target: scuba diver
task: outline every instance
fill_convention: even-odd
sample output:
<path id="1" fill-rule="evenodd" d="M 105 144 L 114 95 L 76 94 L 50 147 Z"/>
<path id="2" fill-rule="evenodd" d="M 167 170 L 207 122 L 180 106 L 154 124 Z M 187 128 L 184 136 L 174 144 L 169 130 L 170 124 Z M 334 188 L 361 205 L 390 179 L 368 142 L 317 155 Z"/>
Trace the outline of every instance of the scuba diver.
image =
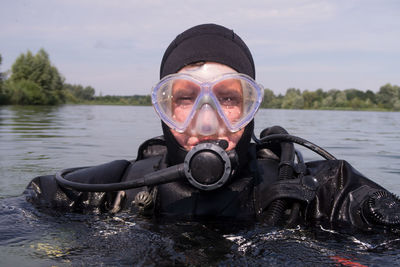
<path id="1" fill-rule="evenodd" d="M 51 175 L 35 177 L 25 191 L 28 201 L 39 207 L 68 212 L 99 213 L 135 212 L 146 216 L 197 219 L 221 219 L 265 222 L 272 225 L 322 224 L 335 225 L 348 225 L 367 230 L 377 226 L 392 228 L 400 226 L 400 202 L 397 197 L 358 172 L 345 161 L 339 160 L 320 147 L 299 137 L 289 135 L 283 127 L 275 126 L 264 129 L 258 137 L 254 134 L 254 118 L 263 98 L 263 89 L 255 80 L 255 68 L 251 52 L 241 38 L 231 30 L 217 24 L 204 24 L 190 28 L 176 37 L 165 51 L 160 68 L 160 80 L 153 88 L 151 97 L 154 108 L 161 120 L 163 135 L 147 140 L 139 147 L 136 161 L 118 160 L 97 166 L 66 169 Z M 294 144 L 305 146 L 325 158 L 319 161 L 305 162 L 300 152 L 294 148 Z"/>

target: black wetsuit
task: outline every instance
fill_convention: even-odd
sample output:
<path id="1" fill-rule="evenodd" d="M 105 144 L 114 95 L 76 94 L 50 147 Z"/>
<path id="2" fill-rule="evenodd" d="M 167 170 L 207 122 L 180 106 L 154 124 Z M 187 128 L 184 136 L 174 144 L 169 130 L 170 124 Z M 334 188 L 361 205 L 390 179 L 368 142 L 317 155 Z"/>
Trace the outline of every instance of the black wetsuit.
<path id="1" fill-rule="evenodd" d="M 278 181 L 279 158 L 269 151 L 259 149 L 256 144 L 251 144 L 248 153 L 248 164 L 223 187 L 212 191 L 202 191 L 193 187 L 185 180 L 160 185 L 149 188 L 145 187 L 116 192 L 80 192 L 59 186 L 53 175 L 35 177 L 28 186 L 26 191 L 27 199 L 39 207 L 71 212 L 109 212 L 113 213 L 123 210 L 129 210 L 153 216 L 164 216 L 183 217 L 192 219 L 211 218 L 230 218 L 240 220 L 265 220 L 265 211 L 271 203 L 277 199 L 284 199 L 286 212 L 281 217 L 287 217 L 295 203 L 299 203 L 296 221 L 311 224 L 347 224 L 360 228 L 367 229 L 376 224 L 397 225 L 396 217 L 400 212 L 398 201 L 382 187 L 368 179 L 351 167 L 347 162 L 339 160 L 326 160 L 309 162 L 297 171 L 292 180 Z M 138 158 L 134 161 L 119 160 L 97 166 L 81 169 L 66 175 L 65 179 L 85 183 L 113 183 L 135 179 L 144 175 L 167 167 L 167 153 L 163 137 L 157 137 L 149 140 L 142 144 L 138 152 Z M 395 218 L 385 218 L 385 214 L 375 214 L 367 209 L 373 209 L 382 197 L 391 200 L 393 205 L 386 205 L 381 212 L 395 214 Z M 145 206 L 138 205 L 138 197 L 151 198 Z M 384 217 L 382 223 L 378 217 Z"/>

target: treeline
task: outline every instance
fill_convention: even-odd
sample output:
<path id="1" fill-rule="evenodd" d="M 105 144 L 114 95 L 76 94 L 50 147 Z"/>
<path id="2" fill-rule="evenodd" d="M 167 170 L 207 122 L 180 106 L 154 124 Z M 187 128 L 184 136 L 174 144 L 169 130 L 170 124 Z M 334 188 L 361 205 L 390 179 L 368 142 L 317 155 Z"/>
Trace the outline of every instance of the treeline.
<path id="1" fill-rule="evenodd" d="M 116 96 L 95 96 L 95 89 L 90 86 L 74 85 L 65 83 L 65 80 L 58 71 L 56 67 L 51 64 L 48 53 L 41 48 L 35 56 L 29 51 L 25 54 L 21 54 L 16 60 L 8 74 L 0 72 L 0 104 L 41 105 L 53 105 L 67 103 L 102 104 L 123 105 L 151 105 L 151 100 L 150 95 Z M 355 89 L 340 90 L 334 89 L 327 91 L 320 89 L 313 91 L 291 88 L 287 90 L 285 94 L 275 95 L 273 91 L 269 89 L 265 89 L 264 94 L 264 98 L 261 108 L 291 109 L 341 109 L 364 110 L 377 110 L 400 111 L 400 87 L 396 85 L 392 85 L 388 84 L 381 86 L 377 93 Z M 0 54 L 0 66 L 2 60 Z"/>
<path id="2" fill-rule="evenodd" d="M 97 96 L 93 99 L 92 103 L 97 104 L 103 104 L 108 105 L 106 104 L 119 105 L 131 105 L 146 106 L 150 106 L 151 104 L 151 96 L 149 95 L 143 95 L 123 96 L 113 96 L 108 95 L 104 96 Z"/>
<path id="3" fill-rule="evenodd" d="M 375 93 L 369 90 L 365 92 L 357 89 L 352 89 L 342 90 L 332 89 L 326 92 L 321 89 L 314 91 L 305 90 L 303 92 L 298 89 L 291 88 L 287 90 L 285 95 L 280 94 L 276 96 L 271 89 L 265 89 L 263 102 L 261 106 L 263 108 L 290 109 L 341 109 L 364 110 L 381 110 L 400 111 L 400 87 L 396 85 L 391 85 L 389 83 L 380 87 L 379 91 Z"/>

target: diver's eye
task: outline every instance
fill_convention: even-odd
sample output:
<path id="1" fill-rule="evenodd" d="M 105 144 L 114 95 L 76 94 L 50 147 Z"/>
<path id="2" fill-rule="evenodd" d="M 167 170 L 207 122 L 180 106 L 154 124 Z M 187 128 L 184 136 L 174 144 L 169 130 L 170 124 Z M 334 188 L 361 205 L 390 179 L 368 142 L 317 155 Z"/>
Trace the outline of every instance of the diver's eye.
<path id="1" fill-rule="evenodd" d="M 221 106 L 221 107 L 228 108 L 241 108 L 243 97 L 243 95 L 240 81 L 239 81 L 235 79 L 228 79 L 220 82 L 213 87 L 213 92 Z"/>
<path id="2" fill-rule="evenodd" d="M 194 104 L 196 97 L 192 95 L 185 95 L 183 96 L 174 96 L 174 102 L 176 106 L 181 106 L 183 107 L 188 106 L 192 106 Z"/>
<path id="3" fill-rule="evenodd" d="M 173 85 L 172 94 L 172 98 L 173 104 L 177 107 L 187 107 L 191 106 L 195 103 L 196 99 L 198 96 L 200 91 L 200 87 L 198 85 L 186 80 L 179 80 Z"/>
<path id="4" fill-rule="evenodd" d="M 218 100 L 221 106 L 228 108 L 238 107 L 240 104 L 240 97 L 236 96 L 233 96 L 232 95 L 228 96 L 218 97 Z"/>

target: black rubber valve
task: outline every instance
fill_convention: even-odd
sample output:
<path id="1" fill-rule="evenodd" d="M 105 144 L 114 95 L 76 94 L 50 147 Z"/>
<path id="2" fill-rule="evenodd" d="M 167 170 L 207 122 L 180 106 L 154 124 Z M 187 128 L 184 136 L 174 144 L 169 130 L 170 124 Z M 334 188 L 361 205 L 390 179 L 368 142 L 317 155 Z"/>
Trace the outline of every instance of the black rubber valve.
<path id="1" fill-rule="evenodd" d="M 212 142 L 208 142 L 204 143 L 201 143 L 194 147 L 187 155 L 184 162 L 184 168 L 186 176 L 191 184 L 197 188 L 207 191 L 216 189 L 224 185 L 229 179 L 232 169 L 231 163 L 228 155 L 222 147 Z"/>

